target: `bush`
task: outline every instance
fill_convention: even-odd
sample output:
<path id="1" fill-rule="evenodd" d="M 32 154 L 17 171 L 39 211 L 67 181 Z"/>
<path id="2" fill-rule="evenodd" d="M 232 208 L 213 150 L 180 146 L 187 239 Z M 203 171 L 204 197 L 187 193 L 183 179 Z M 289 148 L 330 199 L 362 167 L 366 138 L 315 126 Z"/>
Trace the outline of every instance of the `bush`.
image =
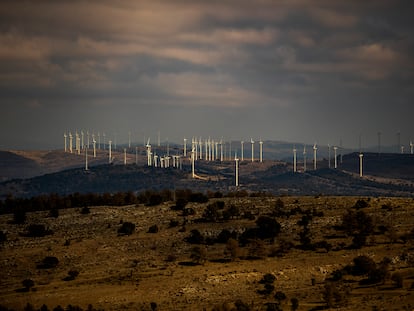
<path id="1" fill-rule="evenodd" d="M 299 307 L 299 300 L 296 298 L 291 298 L 291 307 L 292 311 L 296 311 Z"/>
<path id="2" fill-rule="evenodd" d="M 353 259 L 354 265 L 352 269 L 352 274 L 355 275 L 367 275 L 376 269 L 376 263 L 370 257 L 366 256 L 358 256 Z"/>
<path id="3" fill-rule="evenodd" d="M 135 224 L 134 224 L 130 222 L 124 222 L 120 228 L 118 230 L 118 234 L 129 235 L 131 235 L 135 230 Z"/>
<path id="4" fill-rule="evenodd" d="M 281 225 L 273 218 L 265 216 L 261 216 L 257 219 L 256 224 L 258 227 L 258 237 L 262 239 L 266 239 L 268 238 L 272 239 L 274 238 L 280 233 Z"/>
<path id="5" fill-rule="evenodd" d="M 173 220 L 170 220 L 169 224 L 169 228 L 173 228 L 179 226 L 179 221 L 175 220 L 171 219 Z"/>
<path id="6" fill-rule="evenodd" d="M 149 228 L 148 233 L 158 233 L 159 229 L 157 225 L 155 225 L 157 224 L 153 225 Z"/>
<path id="7" fill-rule="evenodd" d="M 207 251 L 205 247 L 203 246 L 197 246 L 192 248 L 190 258 L 197 264 L 202 264 L 206 261 L 207 255 Z"/>
<path id="8" fill-rule="evenodd" d="M 189 196 L 189 200 L 190 202 L 201 203 L 207 203 L 209 199 L 207 196 L 201 193 L 193 193 Z"/>
<path id="9" fill-rule="evenodd" d="M 44 237 L 44 236 L 53 234 L 53 231 L 46 229 L 45 225 L 41 224 L 32 224 L 27 227 L 26 232 L 24 235 L 30 237 Z"/>
<path id="10" fill-rule="evenodd" d="M 354 204 L 353 208 L 357 209 L 357 210 L 359 209 L 368 207 L 370 205 L 365 201 L 366 200 L 360 199 Z"/>
<path id="11" fill-rule="evenodd" d="M 5 232 L 1 230 L 0 231 L 0 242 L 1 244 L 7 241 L 7 236 Z"/>
<path id="12" fill-rule="evenodd" d="M 394 273 L 391 277 L 391 279 L 394 283 L 397 288 L 403 288 L 403 276 L 399 273 L 398 272 Z"/>
<path id="13" fill-rule="evenodd" d="M 276 279 L 276 278 L 273 274 L 269 273 L 268 273 L 263 276 L 263 277 L 259 282 L 259 283 L 264 284 L 273 284 Z"/>
<path id="14" fill-rule="evenodd" d="M 22 281 L 22 284 L 25 290 L 26 291 L 30 291 L 30 290 L 35 284 L 33 280 L 29 279 L 26 279 Z"/>
<path id="15" fill-rule="evenodd" d="M 59 261 L 58 258 L 57 258 L 53 256 L 48 256 L 44 258 L 41 263 L 37 265 L 37 268 L 40 269 L 50 269 L 54 268 L 58 265 Z"/>
<path id="16" fill-rule="evenodd" d="M 87 215 L 85 214 L 90 214 L 90 209 L 86 206 L 84 206 L 81 210 L 81 214 Z"/>
<path id="17" fill-rule="evenodd" d="M 70 270 L 69 269 L 68 274 L 63 280 L 65 281 L 69 281 L 73 280 L 79 275 L 79 271 L 75 270 Z"/>
<path id="18" fill-rule="evenodd" d="M 226 246 L 225 251 L 226 254 L 230 254 L 230 258 L 232 262 L 233 261 L 235 260 L 239 257 L 240 253 L 240 250 L 239 245 L 237 240 L 230 238 L 227 242 Z"/>
<path id="19" fill-rule="evenodd" d="M 204 238 L 202 234 L 196 229 L 192 229 L 194 230 L 191 230 L 190 234 L 191 235 L 186 238 L 186 242 L 190 243 L 191 244 L 203 244 L 204 242 Z"/>
<path id="20" fill-rule="evenodd" d="M 26 219 L 26 213 L 22 208 L 18 208 L 14 211 L 13 216 L 13 223 L 16 224 L 21 224 L 25 223 Z"/>
<path id="21" fill-rule="evenodd" d="M 283 292 L 279 291 L 277 291 L 274 296 L 275 299 L 280 302 L 286 299 L 287 298 L 285 294 Z"/>

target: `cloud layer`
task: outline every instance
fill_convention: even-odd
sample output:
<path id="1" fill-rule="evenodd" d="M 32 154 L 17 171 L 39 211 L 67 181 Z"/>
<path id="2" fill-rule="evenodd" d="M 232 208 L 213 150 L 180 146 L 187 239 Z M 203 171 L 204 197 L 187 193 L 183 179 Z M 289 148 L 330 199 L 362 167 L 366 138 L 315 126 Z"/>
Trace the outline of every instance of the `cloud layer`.
<path id="1" fill-rule="evenodd" d="M 47 140 L 49 145 L 58 144 L 63 130 L 76 128 L 105 129 L 109 132 L 126 133 L 130 130 L 151 135 L 160 130 L 178 140 L 184 135 L 215 135 L 236 139 L 249 136 L 310 142 L 316 140 L 333 143 L 343 137 L 348 145 L 354 145 L 361 133 L 366 137 L 367 144 L 375 141 L 377 130 L 387 133 L 391 144 L 397 131 L 401 131 L 406 140 L 414 137 L 414 130 L 409 113 L 413 112 L 414 50 L 413 22 L 410 13 L 410 1 L 307 1 L 303 0 L 217 1 L 124 1 L 118 5 L 112 1 L 3 1 L 0 12 L 0 97 L 3 112 L 1 120 L 3 147 L 21 147 L 28 142 L 20 138 L 23 126 L 37 137 L 33 141 Z"/>

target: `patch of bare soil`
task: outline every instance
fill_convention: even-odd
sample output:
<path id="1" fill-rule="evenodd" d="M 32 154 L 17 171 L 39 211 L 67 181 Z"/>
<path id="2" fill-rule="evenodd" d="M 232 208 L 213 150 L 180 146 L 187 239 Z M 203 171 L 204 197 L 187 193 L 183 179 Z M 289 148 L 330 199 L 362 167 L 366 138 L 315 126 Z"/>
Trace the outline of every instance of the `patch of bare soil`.
<path id="1" fill-rule="evenodd" d="M 346 210 L 354 205 L 358 198 L 350 197 L 281 197 L 286 212 L 296 209 L 316 211 L 309 225 L 312 243 L 325 240 L 332 246 L 328 250 L 320 248 L 312 250 L 302 250 L 299 235 L 302 229 L 298 224 L 303 214 L 294 214 L 276 218 L 281 225 L 281 231 L 274 241 L 266 240 L 262 243 L 239 245 L 235 256 L 231 256 L 228 245 L 210 242 L 224 229 L 240 233 L 255 226 L 255 221 L 239 217 L 212 223 L 198 222 L 207 206 L 216 200 L 223 200 L 226 208 L 233 205 L 239 208 L 241 215 L 251 212 L 257 219 L 259 215 L 269 215 L 275 211 L 276 197 L 213 199 L 204 204 L 190 203 L 186 206 L 195 209 L 195 215 L 183 217 L 181 211 L 171 210 L 172 202 L 154 207 L 139 206 L 112 207 L 104 206 L 92 207 L 89 214 L 81 214 L 80 209 L 61 209 L 58 218 L 48 217 L 48 212 L 28 213 L 26 224 L 19 225 L 11 223 L 13 215 L 0 215 L 0 229 L 8 236 L 0 247 L 0 305 L 21 310 L 29 303 L 38 308 L 44 303 L 51 309 L 56 306 L 78 305 L 85 310 L 90 303 L 95 308 L 110 310 L 151 310 L 156 305 L 158 310 L 211 310 L 218 306 L 229 309 L 238 299 L 253 310 L 267 310 L 267 303 L 277 303 L 282 310 L 293 309 L 291 299 L 296 298 L 299 303 L 297 310 L 307 310 L 326 307 L 328 303 L 326 284 L 333 272 L 352 264 L 355 257 L 365 255 L 378 264 L 388 257 L 387 277 L 377 284 L 363 284 L 364 276 L 345 275 L 337 285 L 343 290 L 343 295 L 333 302 L 332 306 L 344 310 L 411 310 L 414 306 L 414 244 L 412 239 L 401 239 L 413 229 L 414 217 L 413 200 L 401 198 L 364 198 L 370 205 L 362 210 L 374 219 L 376 228 L 382 225 L 388 229 L 385 233 L 369 234 L 366 245 L 359 249 L 348 248 L 353 239 L 337 229 Z M 22 236 L 29 224 L 43 224 L 54 233 L 43 237 Z M 209 241 L 200 245 L 190 244 L 184 240 L 196 229 Z M 132 222 L 136 226 L 132 235 L 119 235 L 118 230 L 124 222 Z M 58 265 L 43 270 L 39 265 L 47 256 L 58 258 Z M 275 276 L 270 292 L 266 294 L 261 279 L 269 273 Z M 207 251 L 198 262 L 193 255 L 195 245 Z M 21 282 L 26 279 L 34 280 L 34 286 L 25 290 Z M 398 272 L 403 281 L 397 286 L 393 277 Z M 274 296 L 279 290 L 287 297 L 278 301 Z M 149 228 L 156 224 L 159 232 L 149 233 Z M 69 278 L 69 271 L 78 271 L 77 277 Z M 172 225 L 172 220 L 178 221 L 178 226 Z M 283 246 L 292 243 L 292 248 Z M 277 253 L 281 248 L 285 252 Z"/>

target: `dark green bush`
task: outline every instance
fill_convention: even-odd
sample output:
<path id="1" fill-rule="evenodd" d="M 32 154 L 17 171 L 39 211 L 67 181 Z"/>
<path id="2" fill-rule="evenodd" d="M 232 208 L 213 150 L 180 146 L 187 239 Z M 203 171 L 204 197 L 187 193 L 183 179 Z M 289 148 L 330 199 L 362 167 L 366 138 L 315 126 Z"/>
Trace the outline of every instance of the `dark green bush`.
<path id="1" fill-rule="evenodd" d="M 123 222 L 121 227 L 118 230 L 118 234 L 129 235 L 131 235 L 135 230 L 135 224 L 134 224 L 130 222 Z"/>

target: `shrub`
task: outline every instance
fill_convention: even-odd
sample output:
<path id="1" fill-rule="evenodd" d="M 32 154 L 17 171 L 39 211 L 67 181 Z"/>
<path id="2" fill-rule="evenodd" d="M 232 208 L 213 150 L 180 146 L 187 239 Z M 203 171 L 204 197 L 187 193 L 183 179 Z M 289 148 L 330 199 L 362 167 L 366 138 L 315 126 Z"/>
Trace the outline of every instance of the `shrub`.
<path id="1" fill-rule="evenodd" d="M 192 229 L 194 230 L 191 230 L 190 235 L 186 239 L 187 242 L 191 244 L 203 244 L 204 242 L 204 238 L 202 234 L 196 229 Z"/>
<path id="2" fill-rule="evenodd" d="M 84 206 L 81 210 L 81 214 L 87 215 L 85 214 L 90 214 L 90 209 L 86 206 Z"/>
<path id="3" fill-rule="evenodd" d="M 41 224 L 32 224 L 27 227 L 26 232 L 24 235 L 30 237 L 43 237 L 47 235 L 53 234 L 53 232 L 45 227 L 45 225 Z"/>
<path id="4" fill-rule="evenodd" d="M 274 296 L 275 299 L 280 302 L 286 299 L 287 298 L 285 294 L 283 292 L 279 291 L 277 291 Z"/>
<path id="5" fill-rule="evenodd" d="M 195 215 L 195 210 L 192 208 L 184 208 L 183 211 L 183 216 L 186 216 Z"/>
<path id="6" fill-rule="evenodd" d="M 157 224 L 153 225 L 149 228 L 148 233 L 158 233 L 159 229 L 157 225 L 155 225 Z"/>
<path id="7" fill-rule="evenodd" d="M 292 311 L 296 311 L 299 307 L 299 300 L 296 298 L 291 298 L 291 309 Z"/>
<path id="8" fill-rule="evenodd" d="M 258 227 L 258 237 L 262 239 L 266 239 L 269 238 L 273 239 L 274 238 L 280 233 L 281 225 L 273 218 L 265 216 L 261 216 L 257 219 L 256 224 Z"/>
<path id="9" fill-rule="evenodd" d="M 7 236 L 5 232 L 1 230 L 0 231 L 0 243 L 3 243 L 7 241 Z"/>
<path id="10" fill-rule="evenodd" d="M 65 281 L 69 281 L 73 280 L 79 275 L 79 271 L 75 270 L 70 270 L 69 269 L 68 274 L 63 280 Z"/>
<path id="11" fill-rule="evenodd" d="M 183 210 L 186 206 L 188 203 L 188 201 L 186 199 L 182 198 L 178 198 L 176 201 L 175 207 L 174 205 L 172 208 L 174 210 Z"/>
<path id="12" fill-rule="evenodd" d="M 355 275 L 367 275 L 376 269 L 376 263 L 370 257 L 366 256 L 358 256 L 353 259 L 354 265 L 352 269 L 352 274 Z"/>
<path id="13" fill-rule="evenodd" d="M 170 220 L 169 224 L 169 228 L 173 228 L 179 226 L 179 221 L 175 220 L 171 219 L 173 220 Z"/>
<path id="14" fill-rule="evenodd" d="M 207 255 L 207 251 L 205 247 L 203 246 L 197 246 L 192 248 L 190 258 L 197 264 L 202 264 L 206 261 Z"/>
<path id="15" fill-rule="evenodd" d="M 205 209 L 202 216 L 205 221 L 210 222 L 215 222 L 218 220 L 219 216 L 218 208 L 216 204 L 209 204 Z"/>
<path id="16" fill-rule="evenodd" d="M 54 268 L 58 265 L 59 261 L 58 258 L 57 258 L 53 256 L 48 256 L 44 258 L 41 263 L 37 265 L 37 268 L 40 269 L 50 269 Z"/>
<path id="17" fill-rule="evenodd" d="M 353 208 L 358 209 L 365 208 L 369 206 L 369 204 L 364 200 L 363 199 L 360 199 L 354 204 Z"/>
<path id="18" fill-rule="evenodd" d="M 240 253 L 240 250 L 239 245 L 237 240 L 230 238 L 227 242 L 225 252 L 226 253 L 230 254 L 230 258 L 232 262 L 233 261 L 235 260 L 239 257 Z"/>
<path id="19" fill-rule="evenodd" d="M 118 234 L 125 235 L 131 235 L 135 230 L 135 224 L 134 224 L 130 222 L 123 222 L 121 227 L 118 230 Z"/>
<path id="20" fill-rule="evenodd" d="M 204 203 L 208 202 L 209 198 L 205 195 L 201 193 L 192 193 L 189 197 L 189 201 L 191 202 L 200 203 Z"/>
<path id="21" fill-rule="evenodd" d="M 29 279 L 26 279 L 22 281 L 22 284 L 25 290 L 26 291 L 30 291 L 30 290 L 35 284 L 33 280 Z"/>
<path id="22" fill-rule="evenodd" d="M 149 206 L 155 206 L 160 205 L 163 201 L 163 199 L 161 195 L 159 194 L 151 194 L 146 205 Z"/>
<path id="23" fill-rule="evenodd" d="M 263 277 L 259 282 L 259 283 L 264 284 L 273 284 L 276 279 L 276 278 L 273 274 L 269 273 L 268 273 L 263 276 Z"/>
<path id="24" fill-rule="evenodd" d="M 403 276 L 399 273 L 398 272 L 394 273 L 391 277 L 391 279 L 394 283 L 397 288 L 403 288 Z"/>
<path id="25" fill-rule="evenodd" d="M 26 211 L 21 208 L 17 208 L 13 213 L 13 223 L 16 224 L 21 224 L 25 223 L 26 219 Z"/>
<path id="26" fill-rule="evenodd" d="M 57 208 L 53 208 L 49 211 L 49 215 L 48 215 L 49 217 L 58 218 L 59 216 L 59 209 Z"/>

